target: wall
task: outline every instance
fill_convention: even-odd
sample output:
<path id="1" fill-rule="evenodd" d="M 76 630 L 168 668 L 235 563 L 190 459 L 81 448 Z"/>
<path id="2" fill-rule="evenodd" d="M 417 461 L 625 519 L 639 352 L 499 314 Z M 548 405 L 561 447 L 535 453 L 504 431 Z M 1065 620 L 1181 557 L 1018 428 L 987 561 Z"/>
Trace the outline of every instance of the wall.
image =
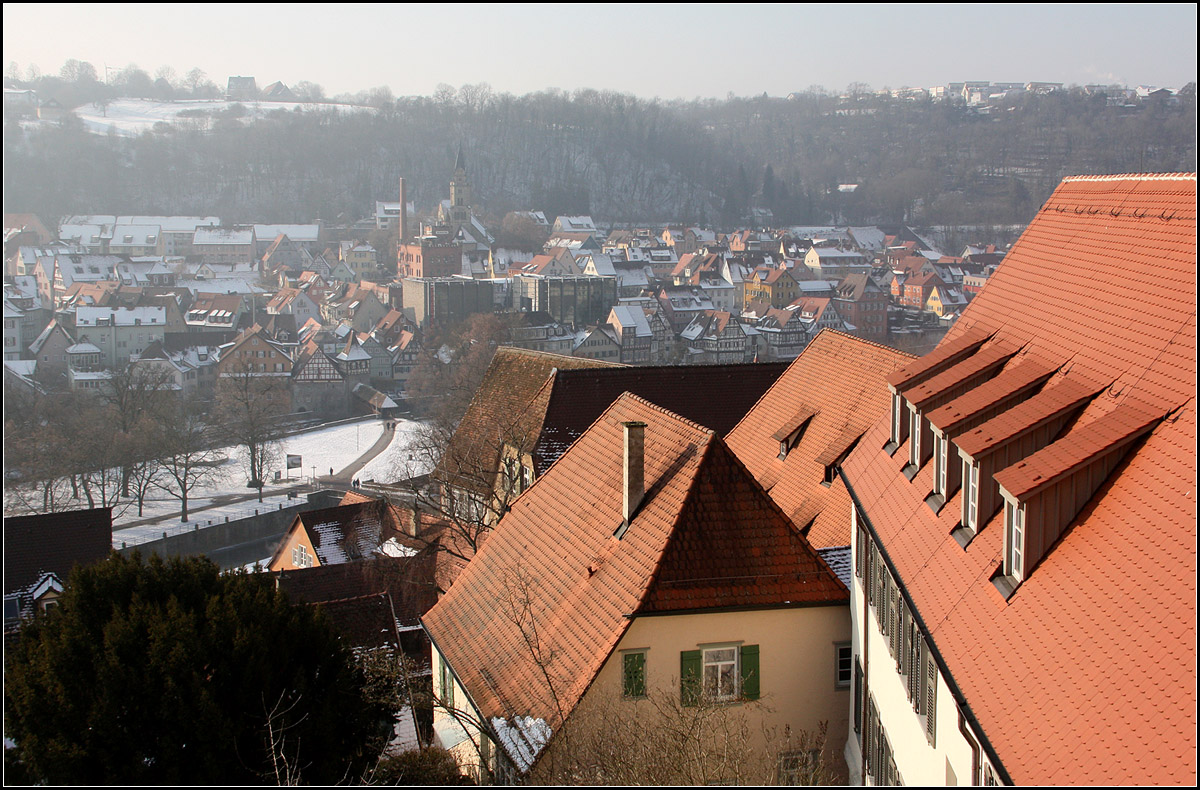
<path id="1" fill-rule="evenodd" d="M 119 549 L 119 554 L 126 555 L 138 550 L 144 555 L 155 554 L 163 558 L 204 555 L 215 561 L 224 570 L 234 569 L 270 556 L 286 532 L 296 514 L 337 504 L 341 496 L 340 492 L 333 492 L 334 501 L 330 501 L 330 492 L 320 491 L 308 495 L 308 499 L 298 499 L 296 505 L 277 510 L 267 510 L 259 515 L 217 524 L 190 532 Z M 120 530 L 114 530 L 114 539 L 120 540 Z"/>
<path id="2" fill-rule="evenodd" d="M 936 697 L 934 745 L 927 739 L 923 720 L 915 713 L 907 695 L 904 677 L 897 673 L 895 660 L 889 652 L 887 638 L 883 635 L 869 606 L 864 607 L 863 579 L 856 573 L 852 578 L 853 653 L 855 661 L 863 665 L 868 695 L 875 701 L 901 780 L 908 786 L 936 786 L 949 784 L 952 775 L 957 785 L 972 784 L 972 749 L 959 730 L 959 710 L 952 693 L 939 667 Z M 850 784 L 862 784 L 861 743 L 852 732 L 846 742 L 844 754 L 849 771 Z M 854 543 L 851 555 L 857 558 L 857 513 L 851 532 Z M 867 643 L 868 661 L 863 662 L 864 638 Z M 981 754 L 981 765 L 986 765 L 987 759 Z M 972 735 L 978 741 L 978 732 Z"/>
<path id="3" fill-rule="evenodd" d="M 850 642 L 849 612 L 844 605 L 751 611 L 636 617 L 569 720 L 586 715 L 593 706 L 611 716 L 612 710 L 641 703 L 621 697 L 623 652 L 645 649 L 645 682 L 650 694 L 663 693 L 679 698 L 680 653 L 704 646 L 741 644 L 759 646 L 760 703 L 730 703 L 734 712 L 747 711 L 749 726 L 748 741 L 765 754 L 788 750 L 783 733 L 786 726 L 794 736 L 801 731 L 816 733 L 821 722 L 829 723 L 824 756 L 826 766 L 834 775 L 834 781 L 843 781 L 847 772 L 841 753 L 848 729 L 851 689 L 836 686 L 836 645 Z M 553 757 L 549 752 L 538 766 L 549 765 Z M 774 729 L 768 743 L 767 729 Z"/>

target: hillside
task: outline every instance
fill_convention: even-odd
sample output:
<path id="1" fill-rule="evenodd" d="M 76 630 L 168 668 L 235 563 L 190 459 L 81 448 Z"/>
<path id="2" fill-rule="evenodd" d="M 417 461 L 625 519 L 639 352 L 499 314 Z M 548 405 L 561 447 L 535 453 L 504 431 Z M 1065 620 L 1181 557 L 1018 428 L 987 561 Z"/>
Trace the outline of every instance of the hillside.
<path id="1" fill-rule="evenodd" d="M 463 145 L 478 209 L 495 222 L 513 208 L 538 208 L 549 213 L 591 213 L 603 221 L 739 224 L 752 206 L 770 209 L 778 223 L 895 222 L 970 224 L 1025 222 L 1065 174 L 1195 170 L 1194 85 L 1177 99 L 1121 106 L 1076 90 L 1044 95 L 1021 94 L 983 112 L 947 102 L 866 97 L 853 100 L 820 94 L 665 103 L 605 91 L 544 92 L 517 97 L 491 94 L 484 86 L 466 86 L 436 98 L 403 98 L 379 110 L 339 111 L 320 104 L 258 113 L 233 103 L 203 118 L 160 117 L 128 128 L 135 136 L 89 133 L 102 123 L 76 120 L 27 128 L 5 116 L 5 211 L 31 211 L 48 218 L 74 213 L 218 214 L 230 220 L 339 222 L 369 216 L 376 200 L 395 200 L 397 179 L 404 175 L 419 210 L 444 198 L 456 148 Z"/>

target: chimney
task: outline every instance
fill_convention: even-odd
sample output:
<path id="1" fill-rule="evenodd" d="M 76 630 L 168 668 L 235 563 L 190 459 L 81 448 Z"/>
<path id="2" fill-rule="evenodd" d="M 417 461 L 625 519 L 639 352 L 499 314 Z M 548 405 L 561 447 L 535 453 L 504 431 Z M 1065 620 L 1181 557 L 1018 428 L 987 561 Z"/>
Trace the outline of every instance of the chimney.
<path id="1" fill-rule="evenodd" d="M 622 526 L 627 528 L 644 495 L 644 437 L 646 424 L 642 422 L 624 422 L 624 452 L 623 467 L 624 477 L 623 519 Z"/>
<path id="2" fill-rule="evenodd" d="M 399 244 L 405 244 L 407 241 L 407 206 L 405 184 L 404 177 L 399 178 L 399 196 L 400 206 L 398 220 L 398 236 Z"/>

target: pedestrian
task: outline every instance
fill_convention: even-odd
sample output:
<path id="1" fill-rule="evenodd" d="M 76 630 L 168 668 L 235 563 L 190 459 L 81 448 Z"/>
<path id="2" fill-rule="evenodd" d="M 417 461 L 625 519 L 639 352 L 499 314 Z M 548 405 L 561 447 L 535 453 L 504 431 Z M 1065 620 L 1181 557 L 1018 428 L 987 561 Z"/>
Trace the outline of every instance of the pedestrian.
<path id="1" fill-rule="evenodd" d="M 333 475 L 333 468 L 331 467 L 329 472 L 329 476 L 332 477 Z"/>

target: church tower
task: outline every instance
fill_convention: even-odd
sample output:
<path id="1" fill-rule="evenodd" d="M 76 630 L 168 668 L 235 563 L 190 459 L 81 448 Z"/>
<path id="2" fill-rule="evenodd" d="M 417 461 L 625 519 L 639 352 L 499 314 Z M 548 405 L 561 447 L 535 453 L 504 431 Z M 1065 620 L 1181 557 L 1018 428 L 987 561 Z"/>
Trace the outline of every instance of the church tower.
<path id="1" fill-rule="evenodd" d="M 455 225 L 462 225 L 470 222 L 471 210 L 471 187 L 467 176 L 462 148 L 460 143 L 455 163 L 454 172 L 450 182 L 450 210 L 449 223 Z"/>

